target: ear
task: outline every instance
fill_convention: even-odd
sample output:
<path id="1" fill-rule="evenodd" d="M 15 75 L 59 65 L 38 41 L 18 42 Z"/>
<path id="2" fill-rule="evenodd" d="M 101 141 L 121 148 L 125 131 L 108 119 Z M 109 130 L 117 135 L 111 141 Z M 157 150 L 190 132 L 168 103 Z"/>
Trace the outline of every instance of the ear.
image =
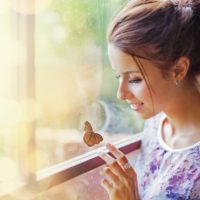
<path id="1" fill-rule="evenodd" d="M 190 63 L 190 62 L 189 58 L 185 57 L 180 57 L 176 63 L 172 68 L 171 70 L 172 74 L 172 78 L 175 82 L 176 80 L 180 81 L 183 80 L 186 76 L 189 69 Z"/>

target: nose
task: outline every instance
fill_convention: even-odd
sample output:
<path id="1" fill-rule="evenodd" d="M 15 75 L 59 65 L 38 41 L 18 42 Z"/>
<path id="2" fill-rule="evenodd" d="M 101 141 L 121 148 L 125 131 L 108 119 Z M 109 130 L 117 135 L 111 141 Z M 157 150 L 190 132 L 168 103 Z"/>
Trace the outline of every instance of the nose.
<path id="1" fill-rule="evenodd" d="M 128 84 L 129 83 L 124 82 L 120 82 L 122 83 L 119 83 L 117 94 L 117 98 L 120 100 L 125 100 L 130 99 L 133 95 L 133 94 L 130 90 Z"/>

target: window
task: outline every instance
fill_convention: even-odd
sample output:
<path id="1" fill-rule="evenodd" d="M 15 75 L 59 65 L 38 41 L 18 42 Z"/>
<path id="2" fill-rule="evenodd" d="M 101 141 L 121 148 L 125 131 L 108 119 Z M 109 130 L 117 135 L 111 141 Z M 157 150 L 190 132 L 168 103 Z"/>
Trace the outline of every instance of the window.
<path id="1" fill-rule="evenodd" d="M 1 111 L 0 124 L 0 152 L 2 165 L 0 165 L 2 176 L 0 176 L 0 195 L 7 193 L 15 188 L 5 184 L 14 182 L 16 187 L 23 185 L 39 185 L 55 176 L 68 173 L 68 166 L 72 174 L 64 176 L 62 180 L 55 181 L 52 186 L 77 176 L 103 164 L 98 160 L 95 148 L 104 148 L 104 144 L 108 142 L 120 143 L 126 137 L 131 137 L 133 142 L 138 141 L 140 137 L 132 138 L 133 133 L 137 133 L 141 131 L 143 124 L 131 111 L 127 106 L 116 99 L 117 81 L 108 61 L 106 46 L 106 30 L 109 20 L 126 0 L 62 0 L 28 1 L 16 1 L 12 4 L 5 2 L 1 9 L 1 45 L 1 81 L 1 100 L 0 107 Z M 94 131 L 100 133 L 104 139 L 100 144 L 90 148 L 83 142 L 84 124 L 86 120 L 92 124 Z M 35 190 L 32 186 L 31 191 L 34 197 L 39 191 L 49 189 L 44 187 Z M 72 173 L 81 163 L 85 164 L 80 173 Z M 83 181 L 82 177 L 89 177 L 83 174 L 73 180 Z M 2 178 L 8 173 L 10 177 Z M 127 146 L 132 140 L 127 143 L 121 143 Z M 133 149 L 139 146 L 138 142 Z M 93 161 L 98 162 L 93 165 Z M 85 166 L 90 166 L 87 170 Z"/>
<path id="2" fill-rule="evenodd" d="M 106 42 L 106 30 L 108 21 L 115 9 L 126 1 L 85 0 L 68 1 L 58 0 L 52 2 L 47 9 L 36 15 L 36 25 L 35 29 L 36 35 L 36 45 L 35 49 L 36 65 L 36 97 L 38 106 L 40 110 L 36 125 L 37 145 L 40 157 L 37 168 L 41 169 L 74 157 L 92 149 L 87 147 L 83 142 L 83 129 L 84 121 L 90 121 L 93 126 L 95 131 L 102 133 L 105 142 L 112 141 L 116 141 L 124 137 L 124 134 L 136 133 L 140 130 L 141 124 L 126 107 L 116 100 L 117 80 L 114 79 L 115 75 L 112 71 L 107 57 Z M 101 146 L 101 144 L 94 147 L 95 148 Z"/>

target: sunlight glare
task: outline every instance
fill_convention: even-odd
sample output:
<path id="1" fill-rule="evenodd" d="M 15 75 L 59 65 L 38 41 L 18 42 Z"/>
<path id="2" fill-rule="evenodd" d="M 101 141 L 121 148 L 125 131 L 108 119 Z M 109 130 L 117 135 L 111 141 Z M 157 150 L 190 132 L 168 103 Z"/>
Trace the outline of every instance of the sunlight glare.
<path id="1" fill-rule="evenodd" d="M 6 13 L 8 11 L 9 7 L 9 1 L 7 0 L 1 0 L 0 5 L 0 14 Z"/>
<path id="2" fill-rule="evenodd" d="M 18 174 L 16 165 L 13 160 L 9 159 L 11 158 L 4 157 L 0 157 L 0 182 L 7 181 L 10 179 L 12 179 L 12 178 L 17 176 L 17 174 Z"/>
<path id="3" fill-rule="evenodd" d="M 25 99 L 21 102 L 22 116 L 22 120 L 28 122 L 30 122 L 36 120 L 37 118 L 40 114 L 40 110 L 39 106 L 40 107 L 37 102 L 33 99 Z"/>
<path id="4" fill-rule="evenodd" d="M 1 35 L 0 40 L 1 45 L 0 50 L 0 68 L 4 68 L 7 69 L 7 68 L 12 66 L 16 66 L 19 64 L 23 64 L 25 61 L 26 53 L 25 48 L 22 44 L 12 37 L 12 35 L 7 31 L 0 28 Z M 5 46 L 7 50 L 5 52 Z"/>
<path id="5" fill-rule="evenodd" d="M 52 2 L 54 0 L 11 0 L 12 3 L 11 4 L 14 10 L 22 14 L 37 14 L 37 13 L 42 11 L 48 8 L 48 7 Z"/>
<path id="6" fill-rule="evenodd" d="M 0 123 L 1 127 L 3 125 L 15 125 L 20 121 L 21 115 L 21 111 L 19 103 L 13 100 L 4 99 L 0 99 L 0 114 L 1 112 L 0 119 Z"/>

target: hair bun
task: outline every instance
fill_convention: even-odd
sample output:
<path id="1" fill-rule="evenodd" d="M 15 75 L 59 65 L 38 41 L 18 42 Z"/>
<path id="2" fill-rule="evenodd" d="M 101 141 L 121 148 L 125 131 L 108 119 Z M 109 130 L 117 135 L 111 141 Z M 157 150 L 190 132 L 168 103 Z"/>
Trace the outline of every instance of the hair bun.
<path id="1" fill-rule="evenodd" d="M 192 20 L 198 20 L 199 25 L 200 24 L 199 19 L 200 21 L 200 0 L 170 0 L 171 3 L 176 7 L 178 12 L 179 12 L 181 17 L 185 23 L 187 23 L 191 21 Z"/>
<path id="2" fill-rule="evenodd" d="M 193 10 L 193 20 L 196 21 L 195 26 L 196 26 L 200 27 L 200 0 L 188 0 L 189 3 Z"/>
<path id="3" fill-rule="evenodd" d="M 200 0 L 183 0 L 183 6 L 187 7 L 191 7 L 193 10 L 194 14 L 196 14 L 200 15 Z"/>
<path id="4" fill-rule="evenodd" d="M 200 0 L 170 0 L 170 1 L 174 6 L 178 6 L 179 8 L 183 8 L 187 7 L 193 9 L 200 9 Z"/>

